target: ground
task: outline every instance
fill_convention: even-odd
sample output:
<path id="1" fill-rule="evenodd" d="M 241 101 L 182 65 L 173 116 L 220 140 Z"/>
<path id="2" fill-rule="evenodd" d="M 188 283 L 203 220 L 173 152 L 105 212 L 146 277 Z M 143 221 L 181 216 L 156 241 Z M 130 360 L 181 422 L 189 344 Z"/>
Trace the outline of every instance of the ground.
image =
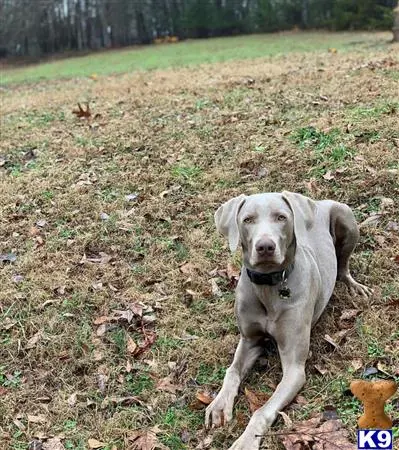
<path id="1" fill-rule="evenodd" d="M 399 376 L 398 261 L 399 143 L 398 46 L 389 42 L 390 34 L 294 34 L 222 39 L 228 58 L 213 53 L 212 40 L 104 54 L 55 62 L 56 67 L 43 72 L 52 80 L 38 81 L 46 65 L 4 70 L 0 90 L 2 106 L 0 176 L 1 196 L 0 391 L 0 448 L 23 450 L 35 438 L 43 441 L 57 435 L 66 449 L 87 449 L 91 438 L 103 442 L 105 450 L 134 448 L 134 432 L 156 427 L 157 439 L 170 449 L 193 449 L 205 439 L 204 411 L 196 400 L 197 392 L 217 392 L 239 337 L 233 311 L 234 298 L 232 268 L 239 265 L 240 255 L 230 255 L 225 241 L 216 233 L 212 215 L 221 202 L 241 193 L 292 190 L 318 199 L 331 198 L 349 204 L 361 226 L 360 242 L 351 261 L 356 280 L 375 289 L 372 299 L 351 296 L 339 283 L 329 306 L 315 328 L 307 368 L 307 382 L 298 399 L 285 411 L 293 421 L 305 419 L 320 411 L 336 411 L 353 438 L 361 405 L 347 392 L 350 381 L 378 370 L 379 377 Z M 278 357 L 272 349 L 243 385 L 252 391 L 270 393 L 282 375 Z M 245 427 L 250 415 L 245 397 L 241 391 L 233 424 L 211 433 L 213 449 L 226 449 Z M 165 59 L 158 70 L 121 73 L 136 50 L 143 62 L 154 58 L 154 52 L 180 55 L 178 67 L 167 69 Z M 78 118 L 71 111 L 89 101 L 91 118 Z M 398 420 L 398 397 L 390 402 L 387 410 Z M 282 448 L 277 436 L 266 437 L 267 448 Z M 239 43 L 252 51 L 232 51 Z M 273 429 L 285 428 L 280 419 Z M 136 69 L 153 68 L 144 62 Z M 255 51 L 253 42 L 264 43 Z M 194 56 L 200 45 L 202 57 Z"/>

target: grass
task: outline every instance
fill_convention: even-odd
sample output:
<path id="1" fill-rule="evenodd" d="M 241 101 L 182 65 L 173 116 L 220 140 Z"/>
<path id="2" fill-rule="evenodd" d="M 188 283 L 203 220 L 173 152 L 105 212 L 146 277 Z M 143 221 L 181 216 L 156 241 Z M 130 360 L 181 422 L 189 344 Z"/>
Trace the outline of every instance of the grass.
<path id="1" fill-rule="evenodd" d="M 263 35 L 241 36 L 230 38 L 217 38 L 206 40 L 197 40 L 168 45 L 154 45 L 147 47 L 138 47 L 95 53 L 90 55 L 77 57 L 34 65 L 26 68 L 11 68 L 3 71 L 0 80 L 1 84 L 25 82 L 35 82 L 46 79 L 55 79 L 77 77 L 93 77 L 129 72 L 173 68 L 202 64 L 211 64 L 225 61 L 270 57 L 291 52 L 310 52 L 325 51 L 329 48 L 335 48 L 340 51 L 356 48 L 360 50 L 373 45 L 383 45 L 385 41 L 381 38 L 376 41 L 373 36 L 363 33 L 323 33 L 302 34 L 300 40 L 297 33 L 284 33 Z M 198 108 L 206 106 L 206 102 L 199 100 L 196 104 Z"/>
<path id="2" fill-rule="evenodd" d="M 285 408 L 292 420 L 303 420 L 333 404 L 353 439 L 360 406 L 347 392 L 351 379 L 362 377 L 363 369 L 377 365 L 398 380 L 398 324 L 395 302 L 399 296 L 396 259 L 399 252 L 399 237 L 393 226 L 398 216 L 398 96 L 395 77 L 399 64 L 395 47 L 387 43 L 388 34 L 352 34 L 291 33 L 182 43 L 175 45 L 115 51 L 3 72 L 8 84 L 0 92 L 2 105 L 0 185 L 2 204 L 0 227 L 2 253 L 16 253 L 16 262 L 1 264 L 0 323 L 0 448 L 26 449 L 35 436 L 61 435 L 66 449 L 85 450 L 91 437 L 106 443 L 105 450 L 129 448 L 128 439 L 134 431 L 158 428 L 158 440 L 171 449 L 194 449 L 204 438 L 204 411 L 192 406 L 198 391 L 218 391 L 239 337 L 234 315 L 234 294 L 230 282 L 212 271 L 240 264 L 240 255 L 230 255 L 225 241 L 216 233 L 212 214 L 223 201 L 241 193 L 288 190 L 301 192 L 317 199 L 332 198 L 350 205 L 360 223 L 375 213 L 382 214 L 374 226 L 362 227 L 359 245 L 351 262 L 356 279 L 375 288 L 372 300 L 350 296 L 339 283 L 332 300 L 313 332 L 306 384 L 301 392 L 307 404 Z M 156 321 L 144 328 L 156 333 L 156 339 L 141 355 L 133 356 L 128 343 L 144 344 L 143 328 L 135 321 L 114 320 L 102 335 L 98 319 L 128 308 L 138 302 Z M 282 376 L 278 355 L 269 353 L 265 365 L 257 365 L 243 385 L 254 391 L 271 392 Z M 248 407 L 241 390 L 233 424 L 212 434 L 214 448 L 227 449 L 249 421 Z M 360 311 L 337 350 L 323 339 L 341 331 L 340 314 L 350 307 Z M 88 100 L 94 116 L 89 121 L 76 119 L 71 110 Z M 124 72 L 136 61 L 140 69 L 153 67 L 158 70 L 101 77 L 100 69 Z M 174 393 L 159 389 L 159 382 L 169 376 L 178 389 Z M 45 423 L 28 423 L 28 415 L 44 414 Z M 391 415 L 397 419 L 397 396 L 388 406 Z M 276 437 L 266 441 L 268 448 L 281 449 Z M 215 277 L 222 296 L 213 294 L 211 280 Z M 179 67 L 202 62 L 212 63 L 198 67 Z M 98 70 L 97 81 L 84 77 Z M 44 74 L 49 80 L 31 85 Z M 338 53 L 328 53 L 327 47 L 337 47 Z M 39 331 L 39 341 L 28 346 Z M 322 376 L 315 365 L 326 370 Z M 284 427 L 280 420 L 273 429 Z"/>

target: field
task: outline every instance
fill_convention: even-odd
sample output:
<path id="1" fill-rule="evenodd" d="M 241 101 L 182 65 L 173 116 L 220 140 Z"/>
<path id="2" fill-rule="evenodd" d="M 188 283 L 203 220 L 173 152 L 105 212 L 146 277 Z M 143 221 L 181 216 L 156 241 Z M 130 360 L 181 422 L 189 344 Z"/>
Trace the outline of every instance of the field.
<path id="1" fill-rule="evenodd" d="M 234 317 L 234 278 L 241 256 L 229 254 L 227 244 L 215 231 L 212 215 L 221 202 L 241 193 L 292 190 L 320 199 L 331 198 L 350 204 L 361 226 L 361 239 L 351 263 L 356 279 L 374 289 L 372 300 L 351 296 L 339 283 L 329 306 L 314 330 L 307 368 L 307 383 L 297 400 L 285 410 L 293 421 L 304 420 L 319 412 L 333 411 L 343 422 L 353 440 L 361 405 L 347 392 L 350 380 L 370 375 L 399 378 L 399 219 L 399 47 L 389 43 L 390 33 L 286 34 L 219 39 L 109 52 L 15 69 L 8 68 L 2 72 L 0 186 L 1 190 L 0 397 L 0 449 L 25 450 L 34 439 L 43 442 L 55 437 L 64 449 L 77 450 L 99 447 L 109 450 L 138 448 L 139 434 L 151 429 L 160 443 L 172 450 L 202 448 L 227 449 L 251 417 L 245 395 L 241 391 L 231 425 L 205 434 L 204 409 L 196 397 L 200 391 L 210 395 L 219 389 L 239 336 Z M 271 348 L 243 385 L 258 395 L 270 394 L 282 375 L 277 354 Z M 89 103 L 91 117 L 79 119 L 72 111 Z M 388 404 L 388 412 L 398 421 L 398 394 Z M 265 448 L 284 448 L 276 436 L 265 438 Z M 272 430 L 285 428 L 280 419 Z"/>

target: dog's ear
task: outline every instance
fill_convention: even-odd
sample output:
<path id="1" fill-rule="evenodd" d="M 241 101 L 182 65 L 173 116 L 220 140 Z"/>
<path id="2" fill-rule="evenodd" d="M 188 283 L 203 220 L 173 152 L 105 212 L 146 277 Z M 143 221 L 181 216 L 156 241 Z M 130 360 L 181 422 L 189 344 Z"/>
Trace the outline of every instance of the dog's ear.
<path id="1" fill-rule="evenodd" d="M 294 219 L 294 231 L 297 241 L 302 240 L 306 236 L 306 232 L 311 229 L 314 223 L 316 204 L 313 200 L 307 197 L 300 194 L 284 191 L 282 194 L 284 199 L 288 204 L 293 213 Z"/>
<path id="2" fill-rule="evenodd" d="M 240 209 L 245 202 L 246 196 L 243 194 L 224 203 L 223 205 L 219 207 L 214 216 L 215 220 L 216 227 L 219 233 L 223 235 L 228 238 L 229 246 L 231 251 L 234 252 L 237 248 L 239 244 L 240 240 L 239 231 L 237 221 L 237 216 Z"/>

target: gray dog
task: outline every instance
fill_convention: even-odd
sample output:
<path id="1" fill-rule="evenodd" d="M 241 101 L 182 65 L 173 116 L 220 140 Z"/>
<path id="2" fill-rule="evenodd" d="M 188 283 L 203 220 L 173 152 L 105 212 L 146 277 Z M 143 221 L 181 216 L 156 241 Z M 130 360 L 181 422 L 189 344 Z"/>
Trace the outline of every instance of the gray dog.
<path id="1" fill-rule="evenodd" d="M 243 253 L 243 266 L 237 287 L 235 309 L 240 332 L 240 339 L 232 364 L 227 370 L 221 390 L 215 399 L 206 409 L 206 426 L 219 426 L 231 420 L 234 401 L 241 382 L 262 351 L 261 344 L 263 336 L 270 335 L 276 340 L 282 365 L 283 377 L 272 396 L 265 405 L 255 412 L 243 434 L 229 450 L 258 450 L 261 437 L 274 422 L 279 412 L 291 402 L 305 383 L 305 364 L 309 350 L 311 328 L 319 318 L 331 297 L 337 279 L 345 283 L 352 294 L 370 295 L 372 291 L 354 280 L 349 272 L 349 259 L 358 241 L 359 233 L 353 213 L 347 205 L 330 200 L 316 201 L 296 193 L 285 192 L 259 194 L 249 196 L 241 195 L 228 201 L 219 208 L 215 214 L 216 227 L 228 240 L 231 251 L 235 251 L 241 243 Z"/>

